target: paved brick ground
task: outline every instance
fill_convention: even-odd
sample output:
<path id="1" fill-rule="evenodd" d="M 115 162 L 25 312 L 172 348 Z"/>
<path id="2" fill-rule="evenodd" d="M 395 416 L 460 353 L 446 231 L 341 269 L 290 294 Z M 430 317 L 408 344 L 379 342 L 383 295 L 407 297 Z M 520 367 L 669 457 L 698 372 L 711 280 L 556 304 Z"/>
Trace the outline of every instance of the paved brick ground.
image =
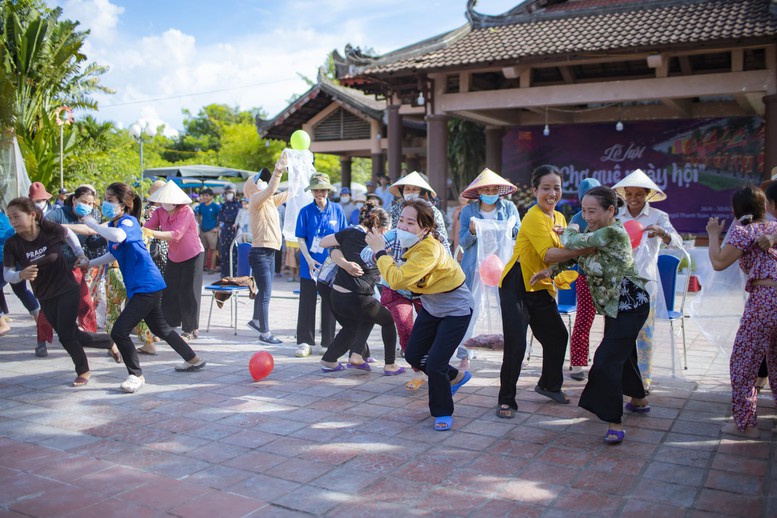
<path id="1" fill-rule="evenodd" d="M 473 364 L 473 380 L 457 393 L 454 430 L 446 433 L 434 432 L 427 408 L 425 387 L 414 393 L 403 388 L 411 376 L 382 377 L 378 368 L 373 373 L 345 371 L 326 375 L 319 371 L 318 357 L 294 358 L 295 286 L 278 279 L 270 311 L 274 330 L 288 345 L 262 348 L 245 324 L 252 307 L 242 304 L 238 336 L 231 334 L 228 310 L 214 310 L 214 326 L 205 333 L 209 299 L 203 297 L 202 337 L 193 345 L 209 362 L 200 373 L 174 373 L 179 358 L 165 345 L 158 356 L 141 358 L 148 384 L 134 396 L 117 391 L 127 371 L 97 351 L 88 352 L 94 376 L 86 388 L 72 389 L 73 365 L 58 344 L 46 359 L 34 358 L 34 327 L 7 287 L 5 291 L 14 312 L 13 331 L 0 339 L 0 516 L 154 517 L 159 516 L 205 517 L 315 515 L 345 517 L 388 512 L 394 515 L 507 516 L 777 516 L 777 461 L 772 431 L 775 408 L 769 397 L 761 397 L 760 441 L 723 439 L 718 430 L 730 413 L 727 360 L 689 325 L 689 369 L 673 379 L 666 323 L 658 337 L 657 372 L 649 416 L 627 416 L 627 441 L 614 447 L 602 443 L 605 426 L 579 407 L 552 403 L 531 391 L 539 373 L 538 346 L 519 383 L 519 414 L 511 421 L 494 416 L 501 353 L 481 350 Z M 265 381 L 253 383 L 246 369 L 250 354 L 265 348 L 275 357 L 275 371 Z M 584 384 L 567 379 L 564 386 L 575 402 Z M 377 332 L 371 341 L 377 357 L 381 356 Z M 597 319 L 593 342 L 600 336 L 601 320 Z"/>

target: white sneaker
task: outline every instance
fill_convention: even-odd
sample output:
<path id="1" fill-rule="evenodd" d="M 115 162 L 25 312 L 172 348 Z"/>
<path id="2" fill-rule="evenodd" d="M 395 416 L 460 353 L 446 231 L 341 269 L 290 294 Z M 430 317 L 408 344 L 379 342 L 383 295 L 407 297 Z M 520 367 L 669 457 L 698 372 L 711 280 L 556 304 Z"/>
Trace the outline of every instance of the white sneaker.
<path id="1" fill-rule="evenodd" d="M 306 344 L 298 344 L 298 347 L 295 353 L 296 358 L 297 357 L 306 357 L 311 355 L 312 349 L 310 345 Z"/>
<path id="2" fill-rule="evenodd" d="M 126 393 L 134 393 L 144 386 L 145 382 L 144 378 L 139 377 L 134 375 L 129 375 L 127 379 L 119 386 L 121 390 Z"/>

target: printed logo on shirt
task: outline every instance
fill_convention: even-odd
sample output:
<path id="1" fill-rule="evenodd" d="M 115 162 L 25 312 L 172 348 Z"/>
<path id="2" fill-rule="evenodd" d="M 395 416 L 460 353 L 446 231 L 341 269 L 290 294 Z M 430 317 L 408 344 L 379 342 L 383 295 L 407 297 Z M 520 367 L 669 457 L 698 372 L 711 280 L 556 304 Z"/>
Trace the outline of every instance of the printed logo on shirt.
<path id="1" fill-rule="evenodd" d="M 121 223 L 121 225 L 128 227 L 132 227 L 134 224 L 132 220 L 128 219 L 124 219 Z"/>
<path id="2" fill-rule="evenodd" d="M 41 259 L 46 253 L 48 247 L 44 246 L 36 250 L 24 253 L 29 262 L 34 262 L 37 260 Z"/>

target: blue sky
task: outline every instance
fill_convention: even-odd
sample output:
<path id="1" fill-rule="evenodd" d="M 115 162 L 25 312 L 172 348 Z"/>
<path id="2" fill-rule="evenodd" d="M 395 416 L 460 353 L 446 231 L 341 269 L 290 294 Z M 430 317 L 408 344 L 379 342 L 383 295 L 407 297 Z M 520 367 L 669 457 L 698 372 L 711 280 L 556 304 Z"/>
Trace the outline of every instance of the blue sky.
<path id="1" fill-rule="evenodd" d="M 101 120 L 113 120 L 126 127 L 140 118 L 175 129 L 182 128 L 182 108 L 195 112 L 203 105 L 215 102 L 239 106 L 244 109 L 260 107 L 271 117 L 283 109 L 291 95 L 304 92 L 308 87 L 297 75 L 315 77 L 317 69 L 333 49 L 342 50 L 347 43 L 383 53 L 456 28 L 465 23 L 466 0 L 413 1 L 409 0 L 317 0 L 262 1 L 258 0 L 224 0 L 217 2 L 198 0 L 49 0 L 49 4 L 63 7 L 65 17 L 79 21 L 91 31 L 86 51 L 90 60 L 112 67 L 101 82 L 117 91 L 115 95 L 98 97 L 101 109 L 95 116 Z M 519 0 L 479 0 L 477 10 L 482 13 L 499 14 L 517 5 Z"/>

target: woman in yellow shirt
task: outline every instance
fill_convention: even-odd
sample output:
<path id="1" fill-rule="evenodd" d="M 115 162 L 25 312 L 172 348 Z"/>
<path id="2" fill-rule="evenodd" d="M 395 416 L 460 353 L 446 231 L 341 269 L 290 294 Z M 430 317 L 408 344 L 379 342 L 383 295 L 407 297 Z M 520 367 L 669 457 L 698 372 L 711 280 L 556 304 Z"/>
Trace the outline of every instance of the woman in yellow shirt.
<path id="1" fill-rule="evenodd" d="M 453 394 L 472 378 L 469 371 L 459 370 L 449 365 L 449 361 L 465 334 L 471 318 L 474 304 L 471 294 L 465 283 L 465 276 L 460 266 L 446 250 L 437 231 L 433 206 L 422 198 L 404 202 L 397 226 L 397 237 L 402 247 L 408 249 L 402 258 L 406 261 L 399 267 L 385 249 L 386 241 L 382 234 L 373 229 L 366 235 L 366 242 L 375 253 L 374 259 L 383 278 L 392 290 L 408 290 L 420 296 L 422 307 L 414 323 L 405 351 L 405 360 L 416 370 L 422 371 L 428 376 L 430 413 L 435 419 L 434 429 L 440 431 L 450 430 L 452 426 Z"/>
<path id="2" fill-rule="evenodd" d="M 553 264 L 567 261 L 576 257 L 593 253 L 592 249 L 571 251 L 563 248 L 558 234 L 566 225 L 565 217 L 554 209 L 562 196 L 562 177 L 558 168 L 551 165 L 539 166 L 532 174 L 531 181 L 537 204 L 530 208 L 523 220 L 515 245 L 513 254 L 503 273 L 499 289 L 504 338 L 503 362 L 500 374 L 499 406 L 496 413 L 498 417 L 512 418 L 517 409 L 516 396 L 516 387 L 526 349 L 527 326 L 531 326 L 534 335 L 542 345 L 543 355 L 542 373 L 534 391 L 562 404 L 569 404 L 569 399 L 561 389 L 563 382 L 562 368 L 568 337 L 568 332 L 558 312 L 553 281 L 544 279 L 531 286 L 529 281 L 534 274 Z M 556 278 L 556 283 L 571 282 L 570 272 Z"/>

